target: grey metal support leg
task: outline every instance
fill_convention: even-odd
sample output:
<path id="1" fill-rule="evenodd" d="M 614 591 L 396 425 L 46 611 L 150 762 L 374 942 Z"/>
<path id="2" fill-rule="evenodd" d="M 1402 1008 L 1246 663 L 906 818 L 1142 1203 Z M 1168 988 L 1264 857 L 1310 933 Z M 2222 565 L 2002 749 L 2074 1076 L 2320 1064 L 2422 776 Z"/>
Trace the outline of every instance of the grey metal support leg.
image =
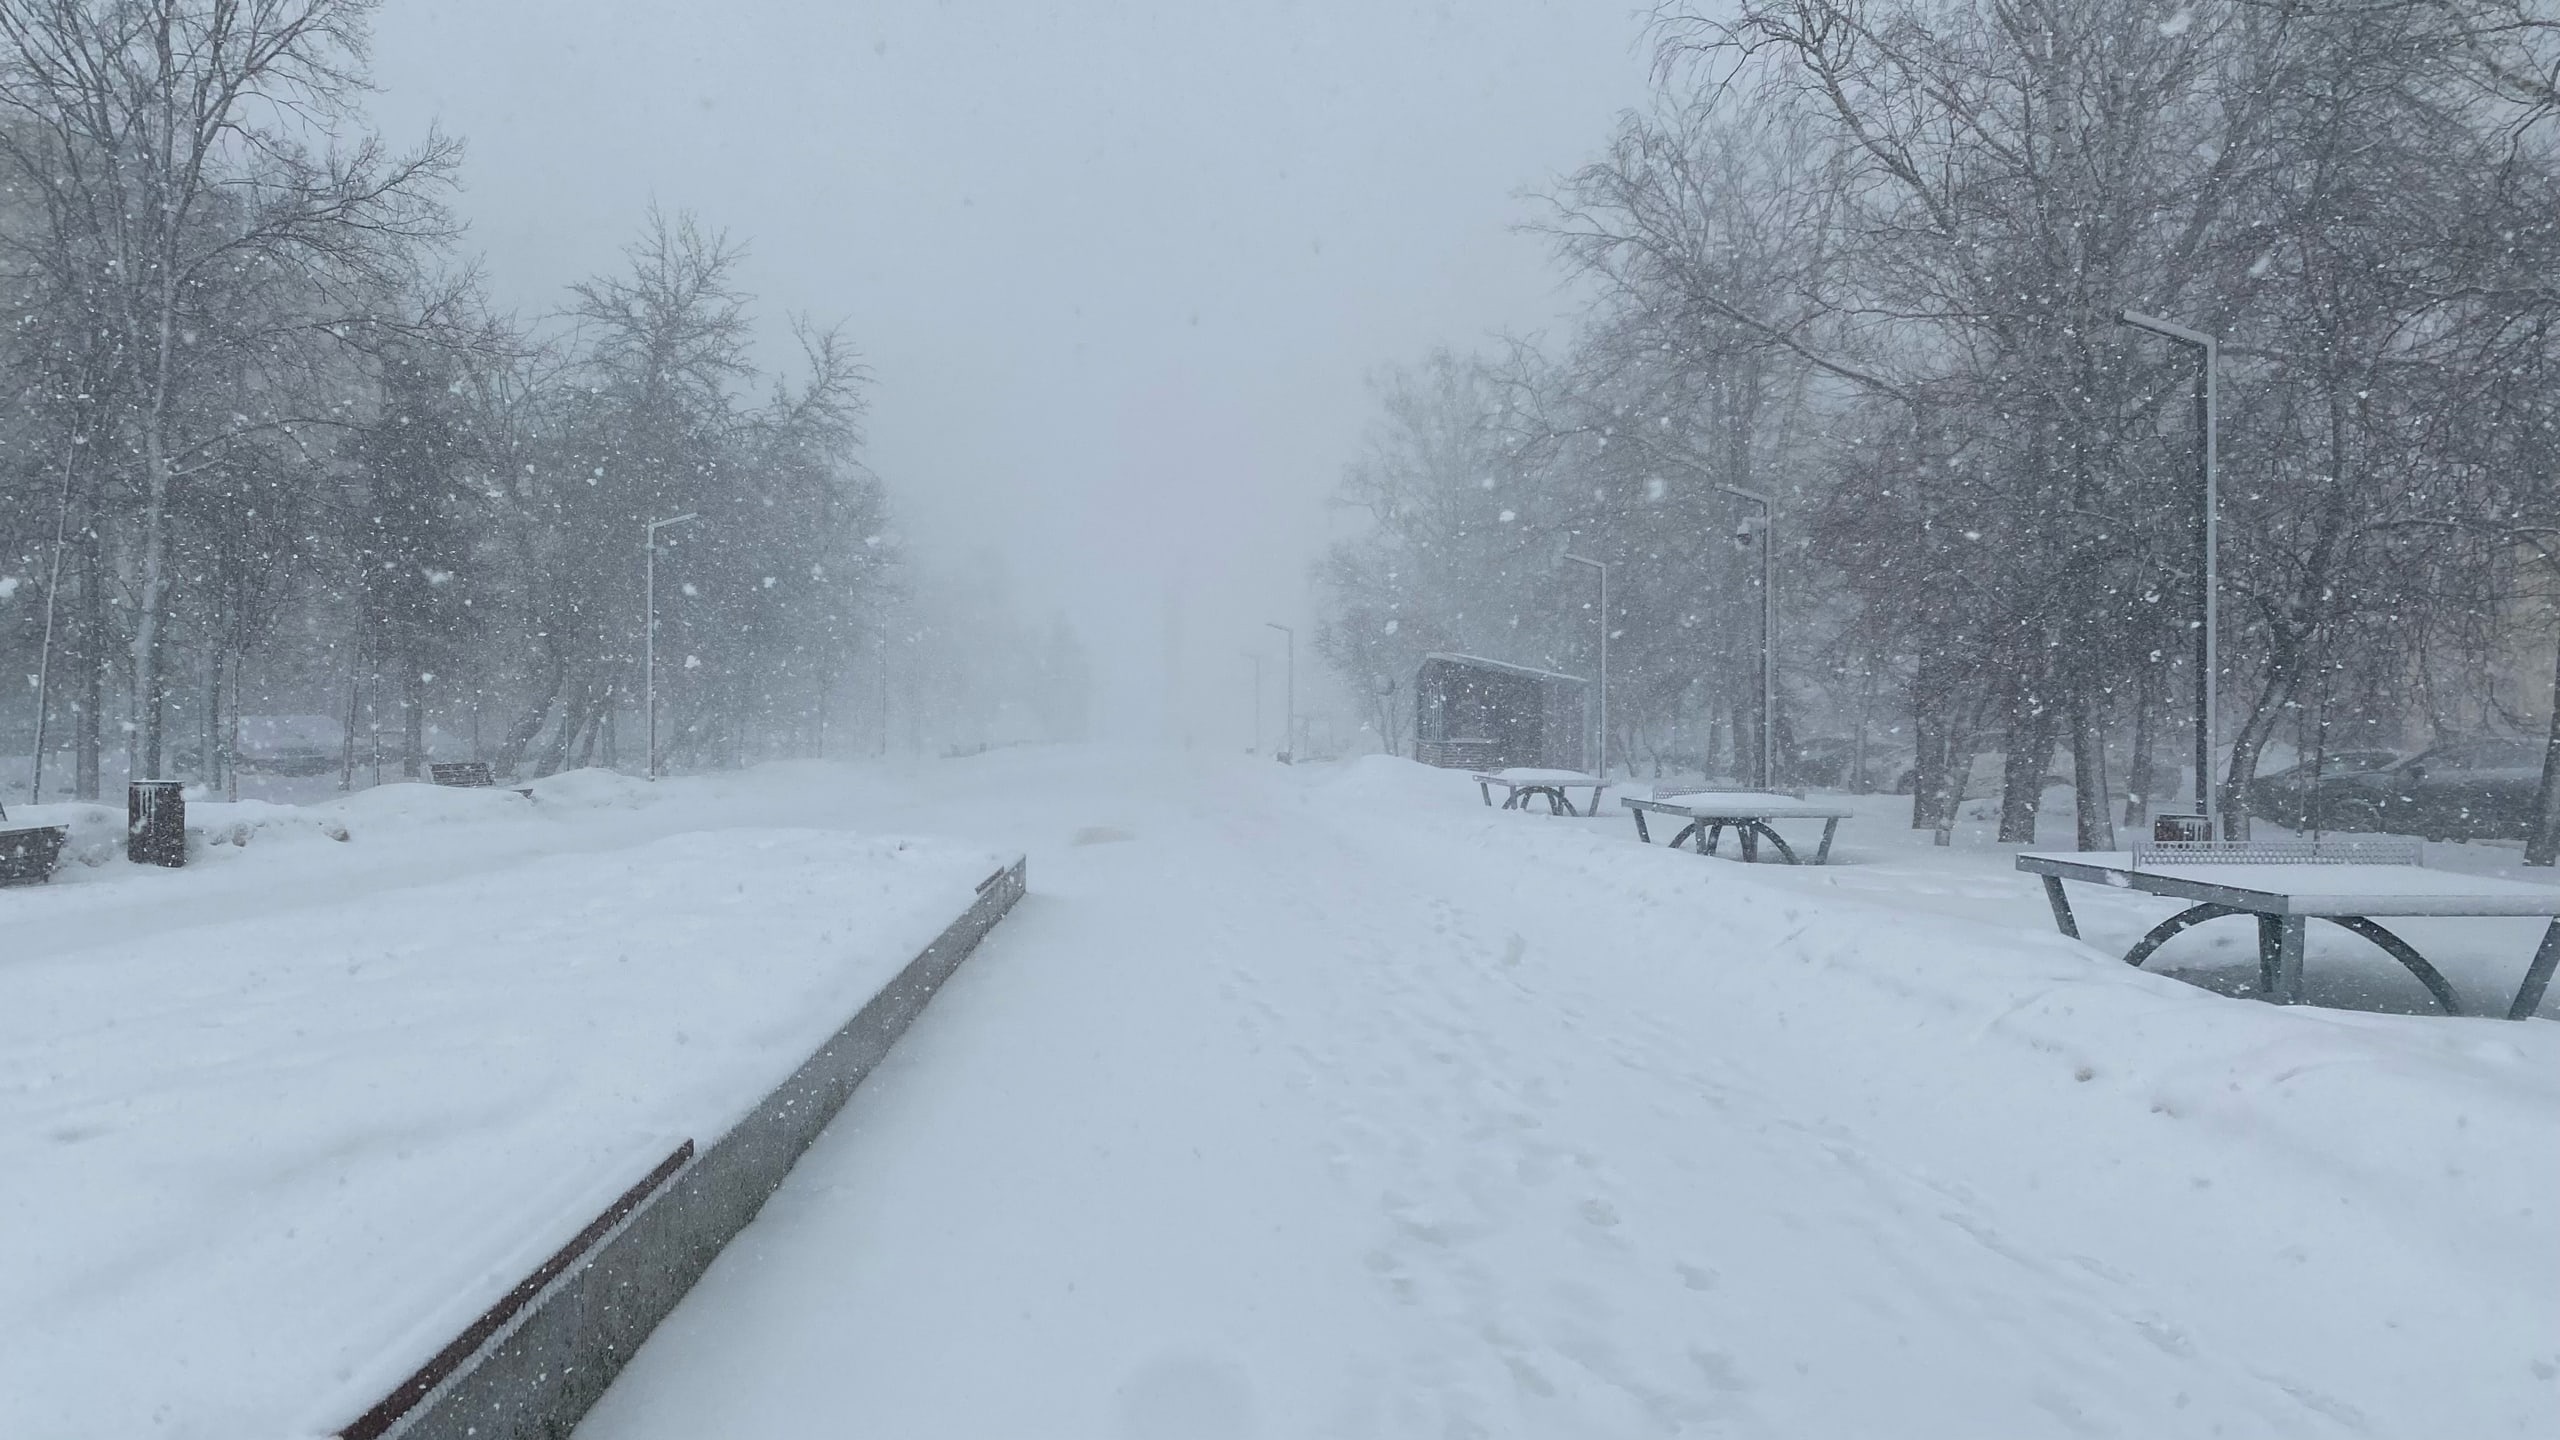
<path id="1" fill-rule="evenodd" d="M 2041 876 L 2049 904 L 2058 929 L 2064 937 L 2076 939 L 2080 938 L 2074 917 L 2060 877 L 2052 875 Z"/>
<path id="2" fill-rule="evenodd" d="M 1746 823 L 1737 827 L 1738 841 L 1742 860 L 1746 863 L 1756 863 L 1758 859 L 1759 837 L 1755 828 Z"/>
<path id="3" fill-rule="evenodd" d="M 2304 941 L 2307 922 L 2304 917 L 2292 915 L 2260 915 L 2258 919 L 2260 942 L 2261 993 L 2275 1004 L 2300 1004 Z"/>
<path id="4" fill-rule="evenodd" d="M 1765 822 L 1751 822 L 1750 830 L 1756 830 L 1759 836 L 1774 846 L 1785 862 L 1791 866 L 1801 863 L 1795 853 L 1781 835 Z"/>
<path id="5" fill-rule="evenodd" d="M 1491 807 L 1495 803 L 1491 800 L 1489 784 L 1479 781 L 1479 789 L 1486 807 Z"/>
<path id="6" fill-rule="evenodd" d="M 1650 844 L 1650 838 L 1646 820 L 1646 811 L 1630 807 L 1630 812 L 1634 817 L 1640 844 Z"/>
<path id="7" fill-rule="evenodd" d="M 1822 837 L 1813 864 L 1826 865 L 1831 851 L 1839 820 L 1835 817 L 1826 819 Z"/>
<path id="8" fill-rule="evenodd" d="M 2445 1014 L 2455 1017 L 2463 1014 L 2458 997 L 2440 972 L 2407 942 L 2370 918 L 2349 916 L 2322 917 L 2334 924 L 2369 941 L 2403 964 L 2431 994 Z"/>
<path id="9" fill-rule="evenodd" d="M 2547 929 L 2524 980 L 2506 1015 L 2511 1021 L 2531 1018 L 2541 1005 L 2556 968 L 2560 968 L 2560 920 L 2555 920 Z"/>

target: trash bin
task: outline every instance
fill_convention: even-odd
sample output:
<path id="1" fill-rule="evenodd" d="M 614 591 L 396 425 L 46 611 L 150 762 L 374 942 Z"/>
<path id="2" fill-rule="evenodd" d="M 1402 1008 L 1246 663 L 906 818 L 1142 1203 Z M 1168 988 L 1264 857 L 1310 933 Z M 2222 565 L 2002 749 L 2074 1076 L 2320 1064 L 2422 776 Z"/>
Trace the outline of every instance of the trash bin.
<path id="1" fill-rule="evenodd" d="M 184 866 L 186 857 L 185 806 L 181 781 L 132 781 L 129 786 L 127 858 L 133 863 L 176 868 Z"/>

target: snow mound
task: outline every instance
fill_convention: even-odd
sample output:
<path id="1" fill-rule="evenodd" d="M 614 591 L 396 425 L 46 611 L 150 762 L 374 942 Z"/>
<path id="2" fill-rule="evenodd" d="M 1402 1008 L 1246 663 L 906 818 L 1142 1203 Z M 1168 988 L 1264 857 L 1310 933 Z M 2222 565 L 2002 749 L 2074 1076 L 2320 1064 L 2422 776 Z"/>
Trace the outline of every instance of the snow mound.
<path id="1" fill-rule="evenodd" d="M 187 808 L 187 827 L 207 846 L 246 846 L 255 841 L 348 841 L 353 833 L 347 821 L 328 809 L 295 806 L 257 800 L 230 802 L 191 802 Z"/>
<path id="2" fill-rule="evenodd" d="M 647 780 L 606 769 L 591 767 L 562 772 L 530 782 L 535 800 L 544 806 L 583 809 L 636 809 L 655 802 L 656 790 Z"/>
<path id="3" fill-rule="evenodd" d="M 319 807 L 345 817 L 348 821 L 411 825 L 485 821 L 506 816 L 531 813 L 532 801 L 516 789 L 442 786 L 420 782 L 399 782 L 360 791 Z"/>
<path id="4" fill-rule="evenodd" d="M 1330 800 L 1432 806 L 1482 805 L 1476 784 L 1465 772 L 1434 767 L 1392 755 L 1370 754 L 1351 761 L 1319 785 Z"/>

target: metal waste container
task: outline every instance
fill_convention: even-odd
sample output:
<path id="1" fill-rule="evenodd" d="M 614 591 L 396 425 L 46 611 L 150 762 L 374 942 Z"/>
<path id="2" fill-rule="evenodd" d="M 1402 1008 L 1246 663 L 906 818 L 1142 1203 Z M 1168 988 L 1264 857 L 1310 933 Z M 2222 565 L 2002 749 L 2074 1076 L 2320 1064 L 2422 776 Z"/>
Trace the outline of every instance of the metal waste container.
<path id="1" fill-rule="evenodd" d="M 185 804 L 181 781 L 132 781 L 129 786 L 127 855 L 131 863 L 183 868 L 186 859 Z"/>

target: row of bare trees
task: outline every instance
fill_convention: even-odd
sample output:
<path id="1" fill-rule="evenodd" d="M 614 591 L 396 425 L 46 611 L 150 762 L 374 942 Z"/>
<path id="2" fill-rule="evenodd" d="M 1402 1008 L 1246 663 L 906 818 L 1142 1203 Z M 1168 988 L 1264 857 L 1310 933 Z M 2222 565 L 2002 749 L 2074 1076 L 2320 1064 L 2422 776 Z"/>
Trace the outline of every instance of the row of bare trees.
<path id="1" fill-rule="evenodd" d="M 1979 754 L 2003 755 L 2002 835 L 2033 839 L 2040 788 L 2067 748 L 2083 846 L 2174 795 L 2196 592 L 2191 360 L 2118 323 L 2133 308 L 2222 336 L 2222 798 L 2235 810 L 2267 749 L 2333 730 L 2394 742 L 2548 719 L 2499 684 L 2519 654 L 2549 656 L 2548 543 L 2560 506 L 2552 443 L 2560 409 L 2560 159 L 2552 148 L 2554 37 L 2523 0 L 2430 0 L 2343 6 L 2276 0 L 1741 0 L 1662 15 L 1659 100 L 1557 190 L 1546 229 L 1597 298 L 1567 353 L 1439 362 L 1388 380 L 1378 443 L 1343 492 L 1378 523 L 1329 558 L 1330 654 L 1362 689 L 1381 693 L 1419 649 L 1459 645 L 1589 666 L 1595 617 L 1549 555 L 1558 542 L 1612 562 L 1613 753 L 1641 756 L 1650 736 L 1697 753 L 1749 739 L 1750 573 L 1723 541 L 1738 513 L 1726 485 L 1777 496 L 1787 628 L 1783 728 L 1900 726 L 1916 772 L 1914 824 L 1946 826 Z M 2533 854 L 2549 861 L 2560 827 L 2546 822 Z"/>
<path id="2" fill-rule="evenodd" d="M 370 0 L 0 0 L 0 280 L 12 322 L 0 337 L 0 722 L 54 788 L 94 798 L 108 773 L 226 775 L 242 707 L 388 716 L 404 772 L 416 774 L 432 725 L 471 733 L 487 758 L 540 770 L 612 758 L 640 694 L 642 534 L 647 520 L 698 511 L 660 555 L 662 716 L 678 764 L 812 748 L 848 658 L 870 634 L 889 553 L 880 487 L 858 459 L 865 372 L 840 334 L 802 324 L 796 374 L 767 376 L 750 361 L 753 317 L 738 284 L 739 247 L 685 217 L 650 216 L 621 271 L 579 285 L 561 314 L 527 324 L 490 313 L 447 207 L 461 148 L 443 136 L 395 154 L 368 132 L 361 109 Z"/>

